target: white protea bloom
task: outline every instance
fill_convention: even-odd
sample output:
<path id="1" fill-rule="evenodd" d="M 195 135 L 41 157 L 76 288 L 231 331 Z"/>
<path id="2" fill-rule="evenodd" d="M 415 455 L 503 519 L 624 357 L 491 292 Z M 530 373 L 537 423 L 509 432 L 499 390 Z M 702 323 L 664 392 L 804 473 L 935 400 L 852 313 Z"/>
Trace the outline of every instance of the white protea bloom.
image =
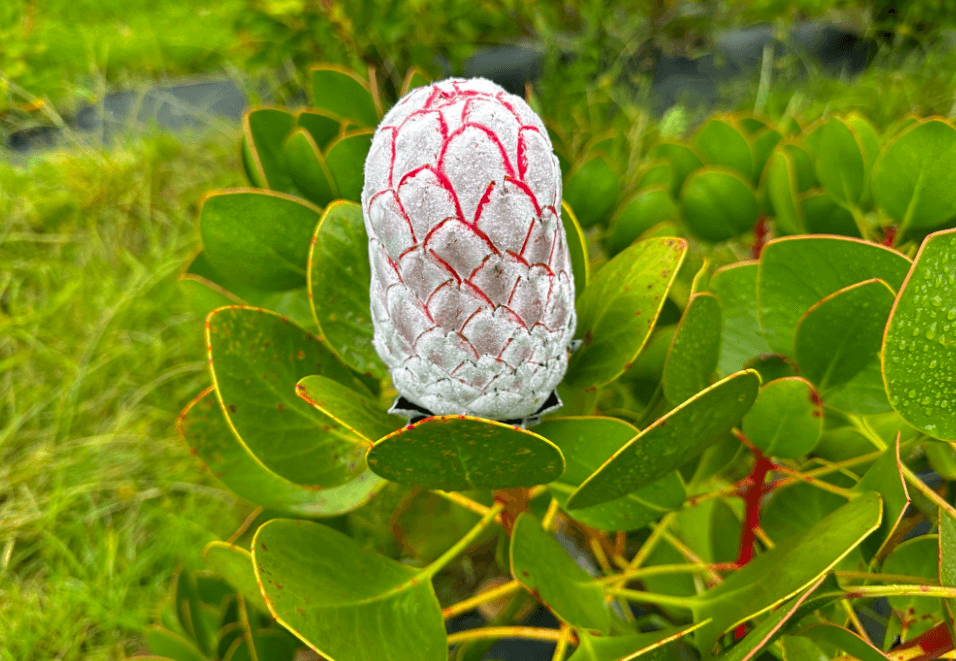
<path id="1" fill-rule="evenodd" d="M 371 265 L 371 309 L 374 326 L 374 348 L 389 368 L 395 387 L 407 400 L 437 415 L 465 414 L 500 420 L 529 418 L 539 411 L 565 373 L 576 322 L 574 286 L 566 237 L 561 220 L 561 171 L 544 124 L 525 102 L 487 79 L 450 79 L 411 91 L 388 112 L 375 133 L 366 162 L 362 201 Z"/>

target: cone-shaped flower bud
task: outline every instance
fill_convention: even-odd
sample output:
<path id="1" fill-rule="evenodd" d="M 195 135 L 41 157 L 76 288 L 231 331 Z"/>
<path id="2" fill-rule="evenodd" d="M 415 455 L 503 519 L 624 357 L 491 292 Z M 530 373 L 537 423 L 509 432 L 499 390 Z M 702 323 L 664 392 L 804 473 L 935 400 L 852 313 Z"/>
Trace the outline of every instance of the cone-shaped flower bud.
<path id="1" fill-rule="evenodd" d="M 372 274 L 371 299 L 375 349 L 389 368 L 396 389 L 411 402 L 438 415 L 465 414 L 499 420 L 525 418 L 538 411 L 564 376 L 575 326 L 574 287 L 566 236 L 561 221 L 561 172 L 543 123 L 524 101 L 485 79 L 450 79 L 411 91 L 390 110 L 377 129 L 366 162 L 362 201 Z"/>

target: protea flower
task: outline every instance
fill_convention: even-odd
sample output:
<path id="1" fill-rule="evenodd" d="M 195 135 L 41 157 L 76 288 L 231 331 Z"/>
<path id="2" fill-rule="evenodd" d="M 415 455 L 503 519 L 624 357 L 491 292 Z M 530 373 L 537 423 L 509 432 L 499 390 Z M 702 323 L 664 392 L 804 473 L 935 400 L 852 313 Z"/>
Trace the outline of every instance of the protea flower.
<path id="1" fill-rule="evenodd" d="M 561 221 L 561 172 L 547 132 L 540 119 L 524 101 L 485 79 L 452 79 L 411 91 L 389 111 L 377 129 L 366 161 L 362 200 L 372 274 L 370 294 L 375 348 L 390 370 L 394 386 L 406 400 L 427 413 L 438 415 L 467 414 L 497 420 L 526 419 L 561 405 L 553 391 L 566 371 L 570 343 L 575 329 L 574 288 L 566 237 Z"/>

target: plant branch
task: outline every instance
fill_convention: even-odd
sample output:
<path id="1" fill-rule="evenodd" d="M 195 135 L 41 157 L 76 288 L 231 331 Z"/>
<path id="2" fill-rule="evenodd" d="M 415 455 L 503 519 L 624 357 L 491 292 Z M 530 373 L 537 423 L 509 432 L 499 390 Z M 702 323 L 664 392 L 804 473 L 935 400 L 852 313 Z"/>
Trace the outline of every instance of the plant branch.
<path id="1" fill-rule="evenodd" d="M 555 642 L 559 641 L 561 634 L 560 630 L 520 626 L 504 626 L 500 627 L 484 627 L 459 632 L 448 635 L 447 642 L 449 646 L 470 640 L 510 638 L 538 640 Z"/>
<path id="2" fill-rule="evenodd" d="M 902 472 L 907 482 L 914 487 L 929 499 L 942 510 L 943 510 L 952 518 L 956 521 L 956 509 L 926 484 L 904 464 L 901 464 Z"/>
<path id="3" fill-rule="evenodd" d="M 487 506 L 477 502 L 457 492 L 449 492 L 438 490 L 433 491 L 433 493 L 450 501 L 481 516 L 485 515 L 492 509 Z M 501 523 L 501 517 L 499 516 L 495 518 L 498 523 Z"/>
<path id="4" fill-rule="evenodd" d="M 555 650 L 551 661 L 564 661 L 565 657 L 572 633 L 572 629 L 566 625 L 562 625 Z"/>
<path id="5" fill-rule="evenodd" d="M 470 611 L 485 603 L 509 596 L 519 591 L 522 586 L 517 580 L 512 580 L 501 585 L 479 593 L 468 599 L 458 602 L 447 607 L 442 610 L 442 614 L 445 619 L 449 619 Z"/>
<path id="6" fill-rule="evenodd" d="M 433 562 L 421 570 L 420 576 L 430 579 L 462 552 L 493 522 L 504 509 L 503 504 L 499 504 L 489 510 L 487 514 L 463 537 L 454 545 Z"/>
<path id="7" fill-rule="evenodd" d="M 692 597 L 683 597 L 619 588 L 609 587 L 605 589 L 606 594 L 622 597 L 632 602 L 651 604 L 661 606 L 671 606 L 690 610 L 696 604 L 697 600 Z"/>

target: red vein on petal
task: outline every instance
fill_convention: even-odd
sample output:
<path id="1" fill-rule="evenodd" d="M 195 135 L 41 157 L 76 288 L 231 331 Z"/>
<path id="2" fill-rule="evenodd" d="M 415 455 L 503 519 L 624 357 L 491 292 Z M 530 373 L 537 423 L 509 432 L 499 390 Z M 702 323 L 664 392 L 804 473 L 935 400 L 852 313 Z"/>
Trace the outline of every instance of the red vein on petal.
<path id="1" fill-rule="evenodd" d="M 492 192 L 496 185 L 496 181 L 492 180 L 486 189 L 476 208 L 476 212 L 473 224 L 476 228 L 485 205 L 489 202 Z"/>
<path id="2" fill-rule="evenodd" d="M 473 291 L 493 310 L 495 308 L 494 304 L 486 294 L 479 288 L 471 282 L 466 280 L 463 284 L 467 286 Z"/>
<path id="3" fill-rule="evenodd" d="M 506 176 L 504 180 L 509 181 L 518 187 L 529 196 L 533 203 L 537 216 L 540 217 L 542 209 L 536 197 L 527 184 L 520 180 L 510 176 Z"/>
<path id="4" fill-rule="evenodd" d="M 475 128 L 484 132 L 494 144 L 498 147 L 502 157 L 506 172 L 506 176 L 514 177 L 514 169 L 504 147 L 493 130 L 481 124 L 470 122 L 462 125 L 451 134 L 443 146 L 438 162 L 440 171 L 444 172 L 445 168 L 444 162 L 448 147 L 454 138 L 469 128 Z"/>

